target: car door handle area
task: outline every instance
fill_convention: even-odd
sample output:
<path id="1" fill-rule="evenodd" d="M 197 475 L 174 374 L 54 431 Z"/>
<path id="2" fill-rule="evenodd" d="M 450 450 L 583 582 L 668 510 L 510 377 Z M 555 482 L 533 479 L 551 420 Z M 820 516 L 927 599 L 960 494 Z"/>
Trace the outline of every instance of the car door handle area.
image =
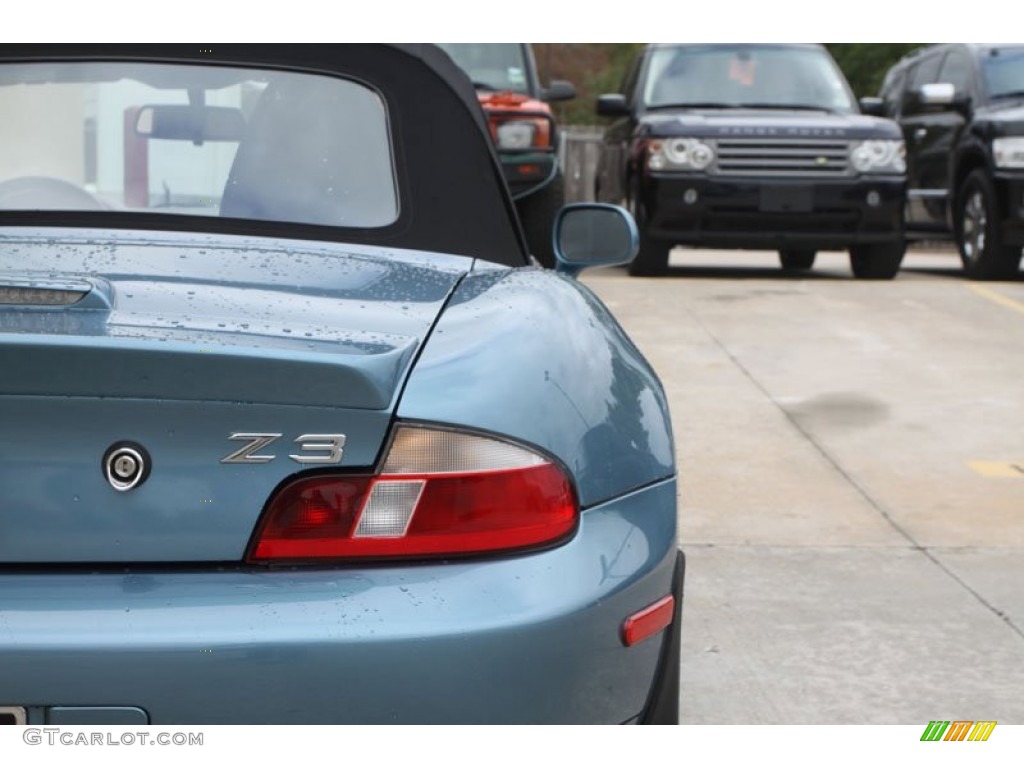
<path id="1" fill-rule="evenodd" d="M 915 141 L 922 141 L 927 135 L 929 131 L 925 128 L 921 127 L 914 130 L 913 137 Z"/>

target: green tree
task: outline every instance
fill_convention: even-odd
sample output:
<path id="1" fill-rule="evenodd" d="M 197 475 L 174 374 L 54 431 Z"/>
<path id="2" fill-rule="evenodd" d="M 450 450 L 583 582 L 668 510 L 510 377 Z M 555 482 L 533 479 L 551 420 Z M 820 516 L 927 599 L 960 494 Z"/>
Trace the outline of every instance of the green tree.
<path id="1" fill-rule="evenodd" d="M 541 80 L 546 83 L 552 79 L 559 79 L 571 81 L 577 89 L 577 99 L 554 105 L 557 117 L 562 124 L 594 124 L 602 121 L 596 116 L 595 104 L 598 94 L 609 92 L 617 92 L 628 67 L 636 54 L 642 50 L 643 43 L 579 44 L 533 44 Z"/>
<path id="2" fill-rule="evenodd" d="M 849 44 L 825 44 L 836 60 L 850 84 L 855 94 L 859 97 L 876 95 L 887 70 L 906 54 L 922 45 L 918 43 L 884 44 L 871 43 L 853 43 Z"/>

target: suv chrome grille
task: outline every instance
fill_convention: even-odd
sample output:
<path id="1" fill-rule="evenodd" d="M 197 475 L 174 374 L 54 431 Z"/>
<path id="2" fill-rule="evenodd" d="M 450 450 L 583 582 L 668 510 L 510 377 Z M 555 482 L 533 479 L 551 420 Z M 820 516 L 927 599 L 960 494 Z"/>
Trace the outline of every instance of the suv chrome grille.
<path id="1" fill-rule="evenodd" d="M 717 158 L 713 168 L 714 172 L 723 175 L 738 175 L 792 177 L 800 176 L 829 177 L 850 175 L 849 151 L 850 143 L 844 140 L 834 140 L 766 137 L 762 138 L 718 138 L 717 143 Z"/>

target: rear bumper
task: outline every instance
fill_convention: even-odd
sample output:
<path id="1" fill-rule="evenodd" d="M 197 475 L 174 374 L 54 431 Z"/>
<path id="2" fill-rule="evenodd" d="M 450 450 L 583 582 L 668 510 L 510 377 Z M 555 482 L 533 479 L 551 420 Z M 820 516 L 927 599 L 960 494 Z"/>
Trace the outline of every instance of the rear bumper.
<path id="1" fill-rule="evenodd" d="M 773 248 L 844 249 L 857 244 L 893 242 L 903 239 L 904 179 L 897 177 L 821 179 L 807 180 L 751 178 L 651 173 L 646 179 L 642 192 L 648 236 L 677 244 L 716 248 Z"/>
<path id="2" fill-rule="evenodd" d="M 619 636 L 624 618 L 671 592 L 676 565 L 675 481 L 671 479 L 586 511 L 575 539 L 557 549 L 501 560 L 350 569 L 260 571 L 0 572 L 0 705 L 26 707 L 29 724 L 44 724 L 58 705 L 143 710 L 151 723 L 499 723 L 532 722 L 619 723 L 638 717 L 651 702 L 670 629 L 627 649 Z"/>

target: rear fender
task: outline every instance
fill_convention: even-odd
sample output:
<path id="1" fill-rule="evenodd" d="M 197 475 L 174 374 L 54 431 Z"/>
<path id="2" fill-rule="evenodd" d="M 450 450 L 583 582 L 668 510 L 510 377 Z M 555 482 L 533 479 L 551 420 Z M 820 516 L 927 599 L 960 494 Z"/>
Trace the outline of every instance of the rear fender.
<path id="1" fill-rule="evenodd" d="M 409 379 L 397 413 L 402 418 L 461 425 L 506 436 L 537 447 L 559 459 L 572 473 L 583 508 L 675 474 L 673 444 L 664 391 L 654 372 L 603 305 L 582 284 L 547 271 L 525 269 L 472 274 L 463 281 L 439 321 Z"/>

